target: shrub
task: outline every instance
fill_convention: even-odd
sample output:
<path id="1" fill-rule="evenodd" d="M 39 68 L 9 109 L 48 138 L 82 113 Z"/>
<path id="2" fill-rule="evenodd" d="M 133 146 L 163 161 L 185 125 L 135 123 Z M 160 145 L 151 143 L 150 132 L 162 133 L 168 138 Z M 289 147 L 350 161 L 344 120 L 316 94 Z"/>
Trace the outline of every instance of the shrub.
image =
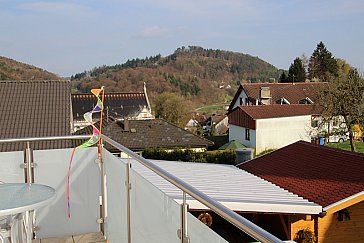
<path id="1" fill-rule="evenodd" d="M 298 243 L 312 243 L 316 242 L 316 238 L 314 233 L 308 228 L 306 229 L 302 229 L 297 232 L 294 240 Z"/>
<path id="2" fill-rule="evenodd" d="M 167 160 L 172 161 L 198 162 L 203 163 L 227 164 L 235 164 L 236 157 L 235 152 L 231 150 L 219 151 L 220 150 L 214 151 L 196 152 L 190 149 L 175 149 L 171 151 L 167 151 L 163 149 L 157 148 L 146 148 L 142 154 L 144 158 L 149 159 Z"/>

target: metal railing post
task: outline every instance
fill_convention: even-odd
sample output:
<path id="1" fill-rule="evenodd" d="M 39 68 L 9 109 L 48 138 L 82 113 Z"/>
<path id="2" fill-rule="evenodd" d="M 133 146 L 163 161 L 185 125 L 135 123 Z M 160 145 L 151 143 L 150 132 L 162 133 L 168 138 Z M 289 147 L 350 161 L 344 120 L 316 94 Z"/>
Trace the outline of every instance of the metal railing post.
<path id="1" fill-rule="evenodd" d="M 33 152 L 30 147 L 30 143 L 31 142 L 27 141 L 27 145 L 25 151 L 25 159 L 24 157 L 25 162 L 26 178 L 26 182 L 29 186 L 30 185 L 35 182 L 34 181 L 34 176 L 33 171 L 34 173 L 33 166 L 34 166 L 33 159 Z M 26 241 L 27 243 L 31 243 L 33 238 L 33 230 L 34 225 L 33 223 L 35 219 L 34 216 L 34 211 L 26 211 L 23 219 L 25 222 L 24 226 L 25 224 L 26 231 L 25 229 L 26 237 Z"/>
<path id="2" fill-rule="evenodd" d="M 189 243 L 190 241 L 189 236 L 188 238 L 187 221 L 188 205 L 186 202 L 186 192 L 183 192 L 183 202 L 181 205 L 181 228 L 180 232 L 181 236 L 181 243 Z"/>
<path id="3" fill-rule="evenodd" d="M 101 144 L 99 148 L 100 150 L 100 159 L 99 157 L 101 180 L 101 197 L 102 202 L 101 211 L 101 216 L 100 225 L 101 231 L 104 235 L 105 232 L 104 232 L 106 213 L 106 206 L 107 208 L 106 201 L 106 180 L 105 175 L 104 160 L 103 156 L 104 156 L 103 148 L 104 150 L 104 145 L 101 141 Z"/>
<path id="4" fill-rule="evenodd" d="M 33 157 L 32 150 L 30 148 L 30 144 L 31 143 L 27 142 L 27 146 L 25 150 L 25 160 L 26 178 L 26 183 L 30 184 L 33 183 L 34 183 L 34 179 L 32 171 L 32 161 Z"/>
<path id="5" fill-rule="evenodd" d="M 128 160 L 126 168 L 126 181 L 125 183 L 127 195 L 127 229 L 128 243 L 130 243 L 132 242 L 131 223 L 131 192 L 130 173 L 131 164 L 130 160 L 130 156 L 128 154 Z"/>

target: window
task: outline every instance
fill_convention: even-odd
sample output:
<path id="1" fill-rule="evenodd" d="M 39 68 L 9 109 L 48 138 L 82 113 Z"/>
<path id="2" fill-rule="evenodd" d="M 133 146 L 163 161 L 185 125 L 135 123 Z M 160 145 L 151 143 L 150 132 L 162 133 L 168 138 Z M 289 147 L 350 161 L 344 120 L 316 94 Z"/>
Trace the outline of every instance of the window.
<path id="1" fill-rule="evenodd" d="M 249 105 L 249 98 L 245 98 L 245 104 L 248 105 Z"/>
<path id="2" fill-rule="evenodd" d="M 318 125 L 318 119 L 320 119 L 316 116 L 312 116 L 311 119 L 311 127 L 315 128 L 318 127 L 319 123 Z"/>
<path id="3" fill-rule="evenodd" d="M 245 140 L 250 141 L 250 129 L 246 128 L 245 131 Z"/>
<path id="4" fill-rule="evenodd" d="M 244 98 L 240 97 L 240 105 L 243 105 L 243 99 Z"/>
<path id="5" fill-rule="evenodd" d="M 343 209 L 337 212 L 338 221 L 347 221 L 351 220 L 350 213 L 348 209 L 346 208 L 347 209 Z"/>

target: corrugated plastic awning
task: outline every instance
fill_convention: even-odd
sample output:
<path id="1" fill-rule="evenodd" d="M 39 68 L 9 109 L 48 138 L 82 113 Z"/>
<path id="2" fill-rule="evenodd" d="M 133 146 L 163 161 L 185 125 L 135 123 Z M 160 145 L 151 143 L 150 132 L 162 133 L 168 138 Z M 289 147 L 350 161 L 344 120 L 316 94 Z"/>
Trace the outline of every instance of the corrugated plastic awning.
<path id="1" fill-rule="evenodd" d="M 244 212 L 290 213 L 297 214 L 317 214 L 323 211 L 321 206 L 307 200 L 247 172 L 230 165 L 166 161 L 149 160 L 150 161 L 199 190 L 231 209 L 235 211 Z M 182 191 L 136 161 L 131 159 L 133 169 L 169 196 L 180 202 L 182 198 Z M 186 198 L 191 209 L 207 209 L 204 205 L 190 197 Z M 125 163 L 127 159 L 122 159 Z"/>

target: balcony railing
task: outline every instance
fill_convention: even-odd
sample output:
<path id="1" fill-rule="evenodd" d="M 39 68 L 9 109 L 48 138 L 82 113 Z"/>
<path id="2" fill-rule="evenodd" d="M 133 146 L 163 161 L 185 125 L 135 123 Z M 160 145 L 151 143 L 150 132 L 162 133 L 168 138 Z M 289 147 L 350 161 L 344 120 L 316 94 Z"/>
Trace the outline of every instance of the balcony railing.
<path id="1" fill-rule="evenodd" d="M 282 242 L 280 240 L 263 229 L 209 197 L 200 191 L 106 136 L 102 136 L 103 142 L 108 143 L 137 161 L 180 189 L 184 199 L 181 205 L 169 197 L 140 175 L 131 167 L 130 161 L 125 163 L 102 147 L 100 161 L 97 155 L 97 148 L 76 149 L 71 175 L 70 186 L 71 218 L 67 218 L 66 195 L 66 189 L 67 171 L 72 149 L 31 150 L 29 142 L 37 141 L 86 139 L 90 136 L 65 136 L 63 137 L 24 138 L 18 139 L 2 139 L 0 143 L 15 142 L 28 142 L 24 152 L 0 152 L 0 181 L 9 182 L 21 182 L 36 183 L 48 185 L 56 189 L 57 197 L 53 204 L 36 211 L 34 222 L 35 236 L 39 238 L 43 238 L 102 231 L 109 242 L 219 242 L 226 242 L 225 240 L 190 214 L 186 202 L 187 195 L 202 203 L 235 226 L 257 240 L 263 242 Z"/>

